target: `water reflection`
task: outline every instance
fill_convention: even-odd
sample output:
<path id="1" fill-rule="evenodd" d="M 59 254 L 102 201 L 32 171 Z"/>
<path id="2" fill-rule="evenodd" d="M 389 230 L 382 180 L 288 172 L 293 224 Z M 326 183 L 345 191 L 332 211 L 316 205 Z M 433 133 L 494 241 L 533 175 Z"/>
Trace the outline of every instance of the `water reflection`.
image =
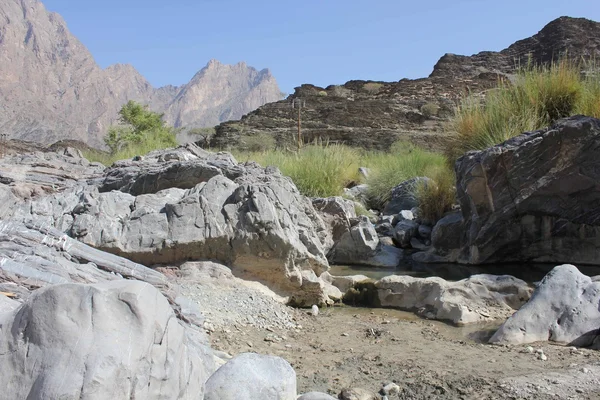
<path id="1" fill-rule="evenodd" d="M 558 264 L 528 263 L 514 264 L 516 263 L 503 264 L 473 265 L 451 264 L 424 264 L 407 260 L 399 265 L 396 269 L 387 269 L 358 266 L 339 265 L 331 266 L 330 273 L 335 276 L 339 276 L 356 275 L 361 274 L 377 280 L 390 275 L 407 275 L 417 277 L 428 277 L 437 276 L 450 281 L 455 281 L 467 278 L 473 275 L 480 274 L 505 275 L 511 275 L 528 282 L 535 282 L 539 281 L 551 270 Z M 578 266 L 578 269 L 584 274 L 591 276 L 595 276 L 600 275 L 600 267 L 596 266 Z"/>

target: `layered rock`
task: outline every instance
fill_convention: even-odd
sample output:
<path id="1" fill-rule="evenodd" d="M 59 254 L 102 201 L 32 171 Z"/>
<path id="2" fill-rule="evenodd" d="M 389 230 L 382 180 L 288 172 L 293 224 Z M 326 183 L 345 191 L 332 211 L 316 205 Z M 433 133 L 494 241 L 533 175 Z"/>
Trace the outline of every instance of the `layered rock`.
<path id="1" fill-rule="evenodd" d="M 600 348 L 600 311 L 598 305 L 600 301 L 600 282 L 594 281 L 589 277 L 584 275 L 573 265 L 562 265 L 554 268 L 542 281 L 533 294 L 530 300 L 503 324 L 490 340 L 491 343 L 517 344 L 530 343 L 542 341 L 553 341 L 576 346 Z"/>
<path id="2" fill-rule="evenodd" d="M 268 70 L 258 71 L 242 63 L 229 67 L 213 60 L 189 82 L 181 87 L 168 86 L 156 89 L 130 65 L 114 65 L 104 69 L 100 68 L 84 45 L 70 33 L 64 20 L 56 13 L 48 12 L 39 0 L 7 0 L 0 5 L 0 97 L 3 105 L 0 115 L 0 126 L 13 138 L 41 142 L 48 144 L 63 139 L 76 139 L 96 147 L 103 146 L 102 138 L 110 125 L 116 121 L 118 111 L 129 99 L 149 104 L 152 110 L 165 114 L 168 121 L 178 127 L 211 126 L 229 119 L 235 119 L 263 104 L 281 99 L 281 94 L 275 80 Z"/>

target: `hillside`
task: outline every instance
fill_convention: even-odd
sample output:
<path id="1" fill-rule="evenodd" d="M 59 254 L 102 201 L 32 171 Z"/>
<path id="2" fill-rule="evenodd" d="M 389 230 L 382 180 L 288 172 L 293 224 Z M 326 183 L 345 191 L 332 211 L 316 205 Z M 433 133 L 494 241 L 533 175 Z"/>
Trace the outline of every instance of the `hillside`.
<path id="1" fill-rule="evenodd" d="M 212 126 L 225 120 L 237 118 L 261 105 L 281 98 L 281 93 L 275 80 L 268 70 L 259 71 L 242 63 L 230 67 L 213 60 L 187 84 L 180 87 L 169 86 L 155 89 L 132 65 L 114 65 L 102 70 L 85 46 L 70 33 L 65 22 L 60 15 L 46 10 L 42 2 L 35 0 L 5 0 L 0 3 L 0 129 L 12 138 L 49 144 L 62 139 L 80 140 L 93 146 L 100 146 L 107 127 L 113 123 L 120 107 L 130 99 L 149 104 L 154 111 L 164 113 L 167 120 L 176 126 L 197 127 Z"/>
<path id="2" fill-rule="evenodd" d="M 549 23 L 534 36 L 518 41 L 500 52 L 485 51 L 471 56 L 446 54 L 440 58 L 429 77 L 415 80 L 403 79 L 396 82 L 350 81 L 343 85 L 334 85 L 323 88 L 307 84 L 298 87 L 288 99 L 265 105 L 236 121 L 225 122 L 217 127 L 217 132 L 211 143 L 212 147 L 223 148 L 238 144 L 245 136 L 265 132 L 274 136 L 280 146 L 292 146 L 297 133 L 298 110 L 293 110 L 291 106 L 294 99 L 301 99 L 307 106 L 301 111 L 303 137 L 307 143 L 316 139 L 370 148 L 386 149 L 397 139 L 410 140 L 430 148 L 443 146 L 443 140 L 440 136 L 445 121 L 452 114 L 458 99 L 468 93 L 480 93 L 495 86 L 499 79 L 509 78 L 518 66 L 527 64 L 530 60 L 535 63 L 546 63 L 567 53 L 571 59 L 600 57 L 600 23 L 582 18 L 561 17 Z"/>

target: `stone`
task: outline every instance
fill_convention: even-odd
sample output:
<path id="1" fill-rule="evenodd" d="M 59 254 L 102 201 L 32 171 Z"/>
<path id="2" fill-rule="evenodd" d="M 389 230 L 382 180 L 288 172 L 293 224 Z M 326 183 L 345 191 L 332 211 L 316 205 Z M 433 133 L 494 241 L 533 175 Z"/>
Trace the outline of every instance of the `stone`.
<path id="1" fill-rule="evenodd" d="M 446 281 L 438 277 L 424 278 L 417 278 L 409 276 L 392 275 L 383 278 L 375 282 L 380 305 L 384 307 L 389 307 L 412 311 L 417 311 L 420 315 L 435 319 L 449 321 L 457 325 L 464 325 L 481 322 L 505 319 L 511 315 L 525 303 L 530 297 L 532 290 L 525 282 L 511 276 L 478 275 L 456 282 Z"/>
<path id="2" fill-rule="evenodd" d="M 0 325 L 3 329 L 0 338 L 0 361 L 4 367 L 0 379 L 0 385 L 15 398 L 37 398 L 41 399 L 82 398 L 96 399 L 105 398 L 107 394 L 115 398 L 180 399 L 196 399 L 203 394 L 203 384 L 216 368 L 214 360 L 203 345 L 195 341 L 189 331 L 176 318 L 167 300 L 157 289 L 146 283 L 127 280 L 91 284 L 60 284 L 36 290 L 21 307 L 10 313 L 0 314 Z"/>
<path id="3" fill-rule="evenodd" d="M 319 392 L 310 392 L 300 396 L 297 400 L 335 400 L 337 399 L 327 394 Z"/>
<path id="4" fill-rule="evenodd" d="M 394 239 L 398 246 L 404 248 L 409 248 L 412 239 L 416 236 L 419 225 L 415 222 L 410 220 L 402 220 L 395 226 L 394 235 Z"/>
<path id="5" fill-rule="evenodd" d="M 373 267 L 395 268 L 399 263 L 403 255 L 402 251 L 391 246 L 380 245 L 379 238 L 372 223 L 365 217 L 360 217 L 350 220 L 351 226 L 340 238 L 335 244 L 333 248 L 328 255 L 328 259 L 333 263 L 341 264 L 362 265 L 375 266 Z"/>
<path id="6" fill-rule="evenodd" d="M 418 236 L 422 239 L 430 239 L 432 234 L 432 227 L 424 224 L 420 224 L 418 228 Z"/>
<path id="7" fill-rule="evenodd" d="M 316 317 L 319 313 L 319 309 L 317 305 L 313 305 L 311 309 L 311 314 Z"/>
<path id="8" fill-rule="evenodd" d="M 457 262 L 461 251 L 462 237 L 464 233 L 464 223 L 460 212 L 453 212 L 446 215 L 436 223 L 432 230 L 431 237 L 431 250 L 427 252 L 422 252 L 413 254 L 413 260 L 419 262 Z"/>
<path id="9" fill-rule="evenodd" d="M 499 262 L 527 262 L 600 264 L 600 214 L 598 206 L 600 199 L 600 159 L 595 151 L 600 145 L 600 120 L 582 116 L 575 116 L 558 121 L 548 128 L 523 134 L 491 148 L 477 152 L 469 152 L 456 162 L 457 184 L 457 193 L 464 222 L 464 235 L 458 262 L 476 264 Z"/>
<path id="10" fill-rule="evenodd" d="M 351 188 L 345 188 L 344 191 L 345 196 L 364 205 L 364 206 L 368 206 L 370 202 L 369 201 L 369 197 L 368 193 L 369 187 L 367 184 L 361 184 L 355 186 Z"/>
<path id="11" fill-rule="evenodd" d="M 588 277 L 582 274 L 574 265 L 562 265 L 556 267 L 546 275 L 534 292 L 530 300 L 505 322 L 491 338 L 489 343 L 512 344 L 523 344 L 549 340 L 555 342 L 565 343 L 571 346 L 600 348 L 600 342 L 598 330 L 600 326 L 600 311 L 598 307 L 600 300 L 600 282 L 594 282 Z"/>
<path id="12" fill-rule="evenodd" d="M 381 396 L 377 394 L 361 388 L 344 388 L 338 396 L 338 400 L 381 400 Z"/>
<path id="13" fill-rule="evenodd" d="M 233 358 L 215 372 L 206 382 L 204 400 L 248 400 L 263 399 L 296 400 L 297 396 L 296 389 L 296 374 L 288 362 L 278 357 L 261 355 L 253 353 L 243 353 Z"/>
<path id="14" fill-rule="evenodd" d="M 400 387 L 396 384 L 392 382 L 386 385 L 382 388 L 382 394 L 386 396 L 391 396 L 396 395 L 400 393 Z"/>
<path id="15" fill-rule="evenodd" d="M 322 279 L 330 283 L 334 286 L 338 288 L 342 293 L 346 293 L 347 290 L 355 286 L 357 283 L 369 281 L 372 279 L 364 275 L 359 275 L 337 276 L 333 276 L 328 272 L 326 272 L 321 275 Z"/>
<path id="16" fill-rule="evenodd" d="M 426 184 L 429 182 L 429 178 L 425 177 L 415 177 L 401 183 L 392 189 L 391 193 L 391 197 L 389 201 L 386 205 L 383 211 L 383 215 L 392 215 L 397 214 L 404 210 L 410 210 L 414 207 L 418 207 L 418 203 L 415 192 L 420 184 Z"/>

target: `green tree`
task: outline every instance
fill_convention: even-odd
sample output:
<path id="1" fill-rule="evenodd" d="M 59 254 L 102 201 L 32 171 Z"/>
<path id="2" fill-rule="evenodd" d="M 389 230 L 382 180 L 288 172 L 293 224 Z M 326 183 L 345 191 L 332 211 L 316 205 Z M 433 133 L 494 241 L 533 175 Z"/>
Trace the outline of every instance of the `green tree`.
<path id="1" fill-rule="evenodd" d="M 172 127 L 166 126 L 162 119 L 162 115 L 148 110 L 148 107 L 131 100 L 123 106 L 119 112 L 119 121 L 120 125 L 110 127 L 108 133 L 104 139 L 112 154 L 114 154 L 125 147 L 129 147 L 142 144 L 152 143 L 153 147 L 160 148 L 170 147 L 176 145 L 175 131 Z"/>

